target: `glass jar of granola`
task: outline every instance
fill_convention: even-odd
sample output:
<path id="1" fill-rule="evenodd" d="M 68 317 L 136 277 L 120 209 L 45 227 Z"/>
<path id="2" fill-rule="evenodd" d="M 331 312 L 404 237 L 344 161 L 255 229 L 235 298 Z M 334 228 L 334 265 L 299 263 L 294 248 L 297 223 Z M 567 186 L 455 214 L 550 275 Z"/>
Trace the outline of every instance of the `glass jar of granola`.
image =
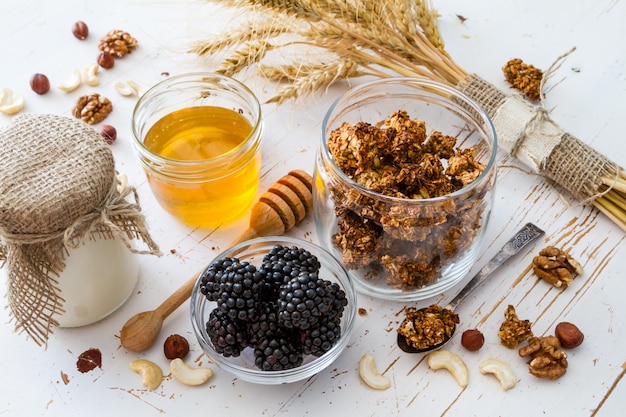
<path id="1" fill-rule="evenodd" d="M 375 81 L 353 89 L 337 100 L 328 111 L 322 126 L 322 141 L 316 160 L 314 188 L 314 214 L 318 236 L 323 246 L 335 253 L 351 273 L 358 291 L 379 298 L 395 300 L 418 300 L 434 296 L 450 288 L 463 278 L 477 258 L 492 208 L 495 177 L 496 133 L 486 112 L 462 93 L 448 86 L 425 79 L 398 78 Z"/>

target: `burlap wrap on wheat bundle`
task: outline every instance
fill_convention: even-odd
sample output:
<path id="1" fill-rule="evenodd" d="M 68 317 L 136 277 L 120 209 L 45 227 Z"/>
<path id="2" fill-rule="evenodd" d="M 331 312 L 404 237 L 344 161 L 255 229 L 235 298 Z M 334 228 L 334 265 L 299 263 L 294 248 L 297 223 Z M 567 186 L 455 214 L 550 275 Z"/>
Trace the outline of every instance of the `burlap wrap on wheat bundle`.
<path id="1" fill-rule="evenodd" d="M 456 87 L 479 103 L 487 112 L 492 120 L 498 136 L 498 145 L 535 172 L 539 173 L 567 191 L 582 204 L 589 204 L 601 194 L 600 188 L 603 183 L 601 177 L 618 178 L 621 170 L 619 166 L 575 137 L 566 132 L 548 116 L 547 112 L 543 107 L 531 104 L 519 95 L 507 95 L 488 82 L 475 75 L 469 75 Z"/>
<path id="2" fill-rule="evenodd" d="M 7 269 L 8 281 L 8 302 L 17 331 L 24 331 L 38 344 L 44 344 L 58 323 L 55 316 L 63 313 L 63 299 L 59 293 L 57 277 L 63 271 L 67 249 L 76 248 L 90 238 L 121 239 L 133 253 L 161 255 L 158 247 L 147 231 L 134 188 L 127 187 L 119 192 L 113 156 L 109 147 L 100 135 L 84 123 L 72 119 L 51 115 L 23 114 L 13 119 L 12 123 L 0 132 L 0 260 Z M 131 239 L 141 239 L 147 248 L 143 250 L 134 249 Z M 132 195 L 135 203 L 126 201 Z"/>

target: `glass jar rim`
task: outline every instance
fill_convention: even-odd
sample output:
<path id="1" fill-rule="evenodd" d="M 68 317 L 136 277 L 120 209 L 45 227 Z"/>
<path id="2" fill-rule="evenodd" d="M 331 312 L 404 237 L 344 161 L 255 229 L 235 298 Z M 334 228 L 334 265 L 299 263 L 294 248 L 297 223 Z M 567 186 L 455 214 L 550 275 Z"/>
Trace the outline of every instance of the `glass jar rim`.
<path id="1" fill-rule="evenodd" d="M 172 76 L 153 85 L 144 93 L 139 98 L 133 109 L 131 127 L 134 147 L 140 156 L 149 158 L 152 164 L 187 168 L 199 166 L 201 171 L 219 166 L 231 164 L 233 156 L 251 151 L 260 148 L 263 126 L 261 103 L 251 89 L 241 82 L 231 77 L 216 73 L 199 71 L 184 73 Z M 191 82 L 202 82 L 211 79 L 216 80 L 230 87 L 232 91 L 244 94 L 246 99 L 249 103 L 254 117 L 250 133 L 239 145 L 216 157 L 207 159 L 195 160 L 184 160 L 165 157 L 150 150 L 144 143 L 140 136 L 136 122 L 141 107 L 148 100 L 155 97 L 161 89 L 180 83 Z"/>
<path id="2" fill-rule="evenodd" d="M 412 204 L 430 204 L 444 201 L 467 194 L 475 188 L 491 175 L 491 171 L 494 169 L 497 151 L 497 135 L 491 119 L 485 110 L 466 94 L 455 88 L 440 82 L 421 77 L 392 77 L 372 81 L 364 83 L 349 90 L 333 102 L 326 113 L 322 122 L 320 151 L 331 166 L 335 174 L 339 176 L 343 181 L 352 186 L 359 192 L 374 199 L 396 203 L 411 201 Z M 468 106 L 479 115 L 491 136 L 492 140 L 490 157 L 483 172 L 469 184 L 465 185 L 460 189 L 446 195 L 424 199 L 409 199 L 385 195 L 371 190 L 357 183 L 341 170 L 336 164 L 327 146 L 326 131 L 334 112 L 339 104 L 365 90 L 382 85 L 390 84 L 405 85 L 421 88 L 427 90 L 439 91 L 458 98 L 462 100 L 463 104 Z M 467 111 L 461 106 L 458 106 L 466 115 Z"/>

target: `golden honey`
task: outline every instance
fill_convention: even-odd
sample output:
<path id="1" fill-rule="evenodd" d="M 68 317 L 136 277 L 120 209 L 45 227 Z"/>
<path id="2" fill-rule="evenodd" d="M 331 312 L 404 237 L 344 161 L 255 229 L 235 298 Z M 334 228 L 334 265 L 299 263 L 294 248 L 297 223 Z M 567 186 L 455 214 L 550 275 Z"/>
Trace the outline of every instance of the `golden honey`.
<path id="1" fill-rule="evenodd" d="M 206 76 L 199 73 L 175 77 L 155 86 L 144 95 L 136 107 L 133 117 L 133 131 L 136 139 L 135 147 L 143 164 L 152 191 L 159 204 L 168 212 L 185 224 L 201 227 L 212 227 L 231 221 L 244 213 L 254 200 L 258 186 L 261 162 L 260 144 L 261 136 L 260 107 L 251 92 L 234 80 L 215 75 Z"/>

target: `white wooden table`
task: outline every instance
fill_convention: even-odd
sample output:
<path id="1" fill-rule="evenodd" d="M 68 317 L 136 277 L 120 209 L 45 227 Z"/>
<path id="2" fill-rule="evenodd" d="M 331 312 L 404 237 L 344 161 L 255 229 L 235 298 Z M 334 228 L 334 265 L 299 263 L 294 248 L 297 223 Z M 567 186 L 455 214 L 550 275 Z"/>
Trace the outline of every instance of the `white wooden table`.
<path id="1" fill-rule="evenodd" d="M 214 19 L 213 7 L 199 0 L 3 1 L 0 5 L 0 87 L 8 87 L 26 96 L 26 111 L 69 115 L 77 95 L 96 90 L 113 99 L 115 109 L 106 121 L 119 129 L 113 150 L 118 168 L 138 190 L 151 232 L 165 254 L 162 258 L 142 257 L 140 281 L 132 298 L 114 314 L 95 325 L 74 329 L 57 329 L 45 349 L 13 331 L 7 308 L 0 309 L 0 416 L 223 415 L 264 415 L 456 416 L 623 415 L 626 402 L 626 279 L 625 234 L 595 210 L 572 203 L 543 179 L 516 168 L 515 161 L 500 153 L 494 210 L 481 256 L 471 272 L 476 272 L 519 227 L 530 220 L 546 230 L 546 236 L 499 270 L 458 308 L 465 328 L 479 326 L 486 336 L 486 345 L 477 353 L 464 351 L 457 336 L 448 347 L 463 357 L 470 370 L 470 384 L 462 390 L 447 372 L 430 370 L 423 355 L 406 355 L 395 346 L 395 331 L 405 305 L 358 296 L 358 306 L 368 312 L 358 316 L 350 345 L 331 367 L 304 382 L 277 386 L 259 386 L 240 381 L 209 363 L 192 334 L 187 302 L 165 322 L 161 336 L 179 332 L 191 341 L 193 364 L 214 367 L 215 375 L 207 385 L 190 389 L 168 375 L 156 392 L 145 389 L 127 364 L 135 358 L 149 358 L 168 370 L 160 343 L 142 353 L 127 352 L 119 343 L 119 330 L 126 319 L 140 311 L 151 309 L 223 249 L 247 224 L 247 218 L 213 230 L 190 229 L 171 219 L 154 201 L 131 147 L 130 122 L 135 99 L 122 97 L 113 90 L 114 81 L 132 79 L 145 88 L 169 75 L 208 68 L 208 63 L 186 52 L 191 42 L 217 29 L 224 19 Z M 440 26 L 448 51 L 461 66 L 507 90 L 500 68 L 514 56 L 543 69 L 573 46 L 577 47 L 548 85 L 547 103 L 556 122 L 622 166 L 626 166 L 626 42 L 626 2 L 615 0 L 512 0 L 504 2 L 475 2 L 440 0 L 435 5 L 441 13 Z M 266 128 L 261 190 L 294 167 L 312 171 L 323 116 L 330 103 L 348 86 L 344 84 L 302 102 L 264 107 Z M 496 335 L 507 304 L 513 304 L 521 318 L 531 319 L 536 335 L 550 334 L 559 321 L 575 322 L 585 334 L 584 344 L 569 352 L 568 374 L 554 382 L 530 376 L 524 359 L 501 345 Z M 54 87 L 68 78 L 72 67 L 83 67 L 96 59 L 98 39 L 111 29 L 124 29 L 138 39 L 140 47 L 108 71 L 101 71 L 101 86 L 81 88 L 76 94 L 66 94 Z M 533 255 L 548 243 L 565 248 L 584 265 L 585 271 L 565 292 L 538 281 L 528 269 Z M 515 389 L 503 392 L 495 378 L 479 374 L 478 363 L 490 355 L 509 361 L 518 379 Z M 393 384 L 388 391 L 374 391 L 360 380 L 356 367 L 362 354 L 371 353 Z M 103 352 L 103 367 L 84 374 L 76 370 L 77 355 L 93 346 Z M 35 71 L 47 74 L 53 85 L 51 93 L 40 97 L 29 90 L 29 78 Z M 85 42 L 77 41 L 70 32 L 75 20 L 86 21 L 92 34 Z M 310 218 L 288 234 L 317 241 Z M 249 78 L 242 80 L 250 84 L 262 99 L 271 95 L 272 85 Z M 449 301 L 459 287 L 417 306 Z M 0 114 L 0 127 L 9 123 L 12 117 Z"/>

